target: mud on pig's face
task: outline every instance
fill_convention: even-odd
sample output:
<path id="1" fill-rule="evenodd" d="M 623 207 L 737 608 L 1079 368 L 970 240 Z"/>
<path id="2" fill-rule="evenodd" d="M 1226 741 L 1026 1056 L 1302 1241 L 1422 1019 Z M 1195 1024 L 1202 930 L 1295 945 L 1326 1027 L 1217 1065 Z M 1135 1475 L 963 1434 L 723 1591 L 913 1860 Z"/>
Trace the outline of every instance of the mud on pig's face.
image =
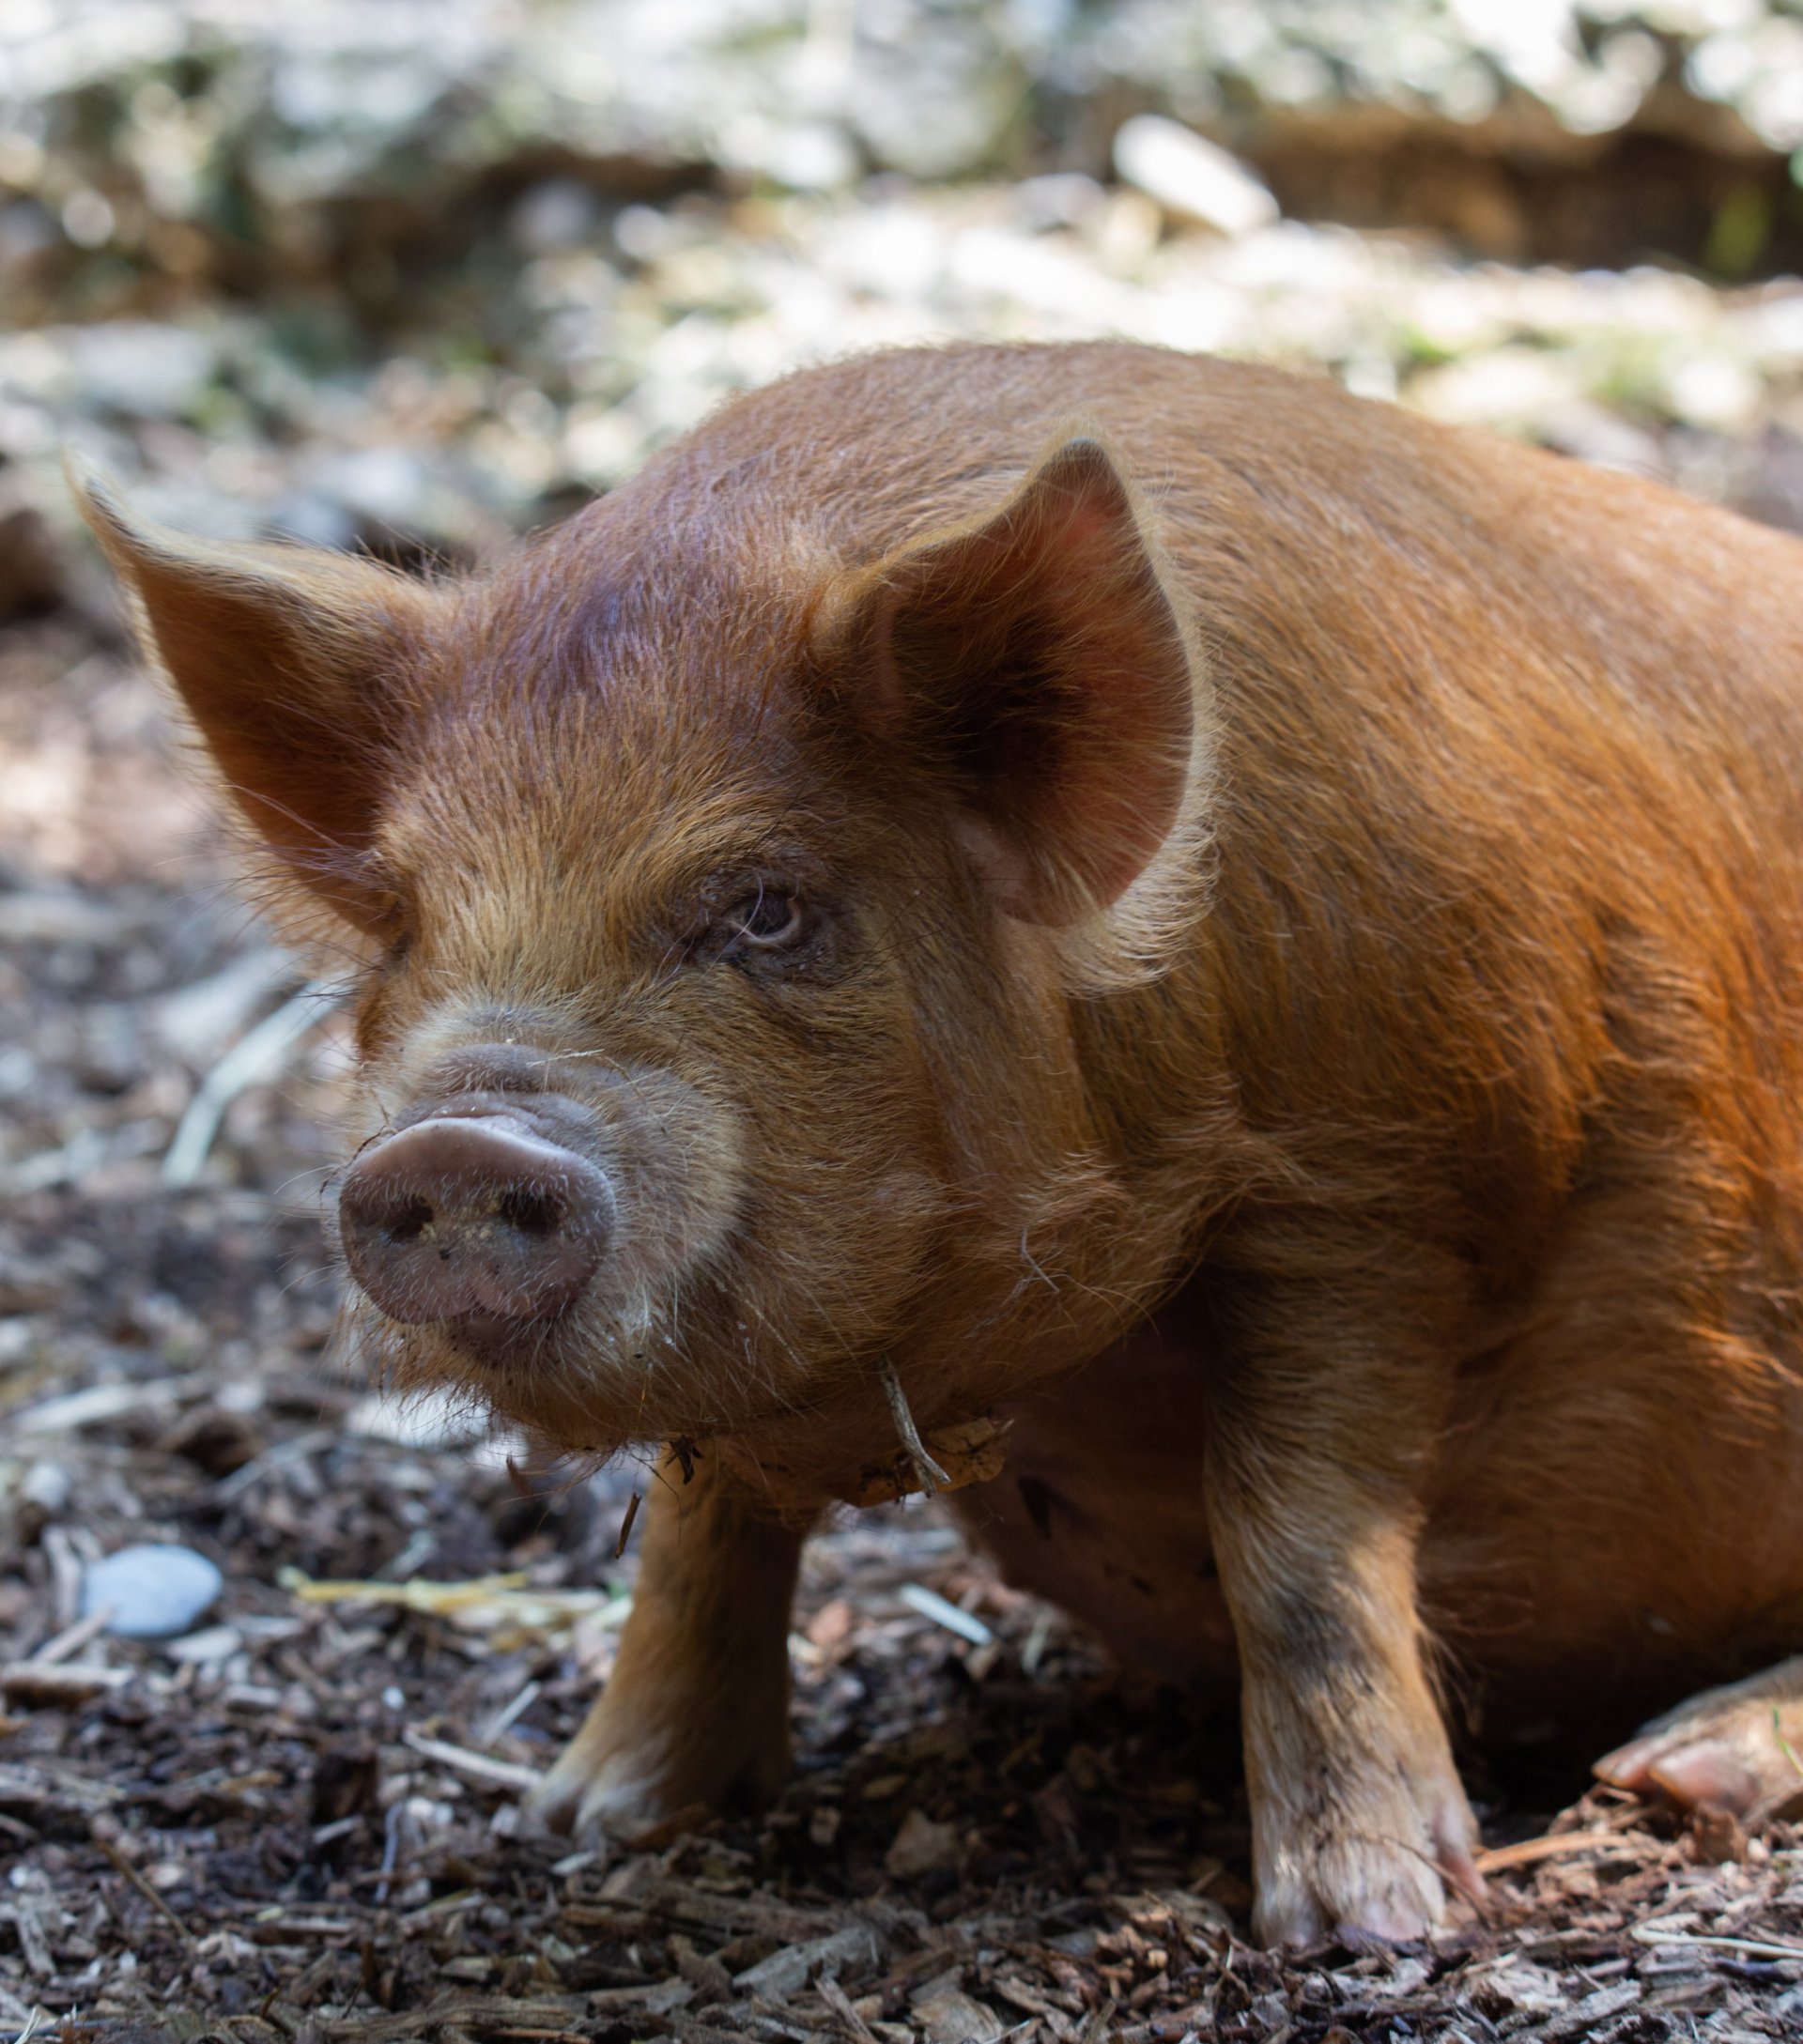
<path id="1" fill-rule="evenodd" d="M 210 548 L 142 526 L 90 481 L 88 516 L 129 583 L 143 630 L 295 900 L 327 910 L 356 952 L 362 1141 L 340 1181 L 340 1234 L 369 1332 L 397 1382 L 454 1381 L 567 1447 L 719 1432 L 812 1407 L 879 1351 L 905 1347 L 936 1291 L 971 1283 L 964 1237 L 979 1221 L 1018 1235 L 1009 1194 L 1081 1137 L 1079 1108 L 1043 1041 L 1076 952 L 1096 944 L 1173 833 L 1194 783 L 1189 648 L 1130 495 L 1102 450 L 1083 439 L 1054 450 L 994 511 L 849 567 L 824 545 L 778 548 L 598 507 L 485 579 L 452 588 L 412 581 L 355 559 L 288 548 Z"/>

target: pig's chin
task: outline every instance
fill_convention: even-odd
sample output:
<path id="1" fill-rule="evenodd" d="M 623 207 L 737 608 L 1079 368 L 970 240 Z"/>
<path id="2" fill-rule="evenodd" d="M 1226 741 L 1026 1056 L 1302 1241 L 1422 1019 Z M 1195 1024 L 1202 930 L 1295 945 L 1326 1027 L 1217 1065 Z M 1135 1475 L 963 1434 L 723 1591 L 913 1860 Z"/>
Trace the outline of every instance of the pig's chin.
<path id="1" fill-rule="evenodd" d="M 694 1307 L 680 1314 L 648 1306 L 626 1314 L 585 1304 L 526 1326 L 496 1316 L 475 1315 L 430 1325 L 401 1325 L 364 1300 L 361 1302 L 362 1346 L 384 1384 L 399 1392 L 449 1389 L 487 1406 L 497 1419 L 518 1425 L 543 1442 L 570 1452 L 609 1454 L 629 1444 L 729 1433 L 805 1411 L 808 1401 L 765 1375 L 745 1345 L 733 1350 L 710 1337 Z"/>

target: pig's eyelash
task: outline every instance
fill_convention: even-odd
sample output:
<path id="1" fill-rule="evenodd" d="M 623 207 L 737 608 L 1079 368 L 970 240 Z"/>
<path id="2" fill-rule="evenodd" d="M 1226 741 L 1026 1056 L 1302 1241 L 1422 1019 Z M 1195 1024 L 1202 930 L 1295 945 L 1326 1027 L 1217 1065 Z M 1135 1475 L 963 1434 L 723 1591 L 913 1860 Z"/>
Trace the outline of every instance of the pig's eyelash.
<path id="1" fill-rule="evenodd" d="M 792 957 L 803 947 L 813 931 L 816 923 L 798 887 L 783 881 L 758 879 L 713 921 L 706 951 L 714 961 L 751 965 L 764 960 L 773 964 Z"/>
<path id="2" fill-rule="evenodd" d="M 734 941 L 768 949 L 792 947 L 805 931 L 806 915 L 799 895 L 794 889 L 759 882 L 754 892 L 736 903 L 724 921 L 734 927 Z"/>

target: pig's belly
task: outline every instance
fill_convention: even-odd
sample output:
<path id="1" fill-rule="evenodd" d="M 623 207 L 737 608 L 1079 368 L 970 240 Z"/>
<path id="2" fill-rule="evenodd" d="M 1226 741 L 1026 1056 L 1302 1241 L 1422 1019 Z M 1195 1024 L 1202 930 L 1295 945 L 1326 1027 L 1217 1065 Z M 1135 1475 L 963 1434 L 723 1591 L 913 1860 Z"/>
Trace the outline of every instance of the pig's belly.
<path id="1" fill-rule="evenodd" d="M 1214 1566 L 1202 1487 L 1203 1420 L 1194 1356 L 1171 1350 L 1149 1329 L 1086 1367 L 1000 1410 L 1011 1422 L 1007 1468 L 994 1481 L 956 1494 L 950 1500 L 968 1534 L 996 1559 L 1009 1581 L 1054 1603 L 1088 1626 L 1121 1657 L 1165 1679 L 1205 1690 L 1237 1682 L 1235 1637 Z"/>
<path id="2" fill-rule="evenodd" d="M 1721 1424 L 1722 1384 L 1701 1364 L 1649 1369 L 1642 1352 L 1625 1340 L 1577 1364 L 1569 1354 L 1518 1353 L 1491 1382 L 1463 1391 L 1445 1437 L 1417 1554 L 1422 1606 L 1465 1715 L 1497 1732 L 1544 1717 L 1549 1694 L 1600 1724 L 1665 1707 L 1691 1689 L 1803 1650 L 1803 1381 L 1758 1423 Z M 996 1558 L 1009 1580 L 1068 1610 L 1124 1659 L 1173 1681 L 1212 1691 L 1238 1682 L 1235 1637 L 1212 1559 L 1203 1488 L 1205 1356 L 1187 1339 L 1181 1302 L 1117 1347 L 1003 1410 L 1013 1422 L 1004 1472 L 951 1499 L 968 1533 Z M 1695 1412 L 1695 1425 L 1673 1428 L 1672 1408 Z"/>

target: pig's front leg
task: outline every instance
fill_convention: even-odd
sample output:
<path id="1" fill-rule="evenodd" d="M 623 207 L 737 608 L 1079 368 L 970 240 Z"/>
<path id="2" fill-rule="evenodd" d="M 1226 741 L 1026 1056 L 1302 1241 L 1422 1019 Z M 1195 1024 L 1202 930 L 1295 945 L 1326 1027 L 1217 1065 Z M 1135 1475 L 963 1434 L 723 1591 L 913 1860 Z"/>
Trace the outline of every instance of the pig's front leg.
<path id="1" fill-rule="evenodd" d="M 1210 1425 L 1208 1500 L 1217 1564 L 1238 1638 L 1242 1670 L 1242 1718 L 1254 1835 L 1256 1933 L 1267 1944 L 1306 1944 L 1341 1926 L 1397 1940 L 1416 1937 L 1442 1916 L 1449 1883 L 1475 1893 L 1482 1885 L 1472 1858 L 1477 1835 L 1426 1672 L 1415 1596 L 1413 1483 L 1427 1389 L 1381 1373 L 1362 1381 L 1359 1348 L 1327 1347 L 1306 1367 L 1287 1343 L 1256 1365 L 1234 1373 Z"/>
<path id="2" fill-rule="evenodd" d="M 790 1768 L 788 1629 L 803 1532 L 769 1522 L 709 1455 L 694 1464 L 689 1483 L 673 1459 L 666 1456 L 650 1489 L 640 1576 L 612 1675 L 581 1729 L 532 1797 L 530 1811 L 549 1827 L 586 1837 L 640 1833 L 698 1805 L 713 1809 L 763 1804 L 777 1794 Z"/>

